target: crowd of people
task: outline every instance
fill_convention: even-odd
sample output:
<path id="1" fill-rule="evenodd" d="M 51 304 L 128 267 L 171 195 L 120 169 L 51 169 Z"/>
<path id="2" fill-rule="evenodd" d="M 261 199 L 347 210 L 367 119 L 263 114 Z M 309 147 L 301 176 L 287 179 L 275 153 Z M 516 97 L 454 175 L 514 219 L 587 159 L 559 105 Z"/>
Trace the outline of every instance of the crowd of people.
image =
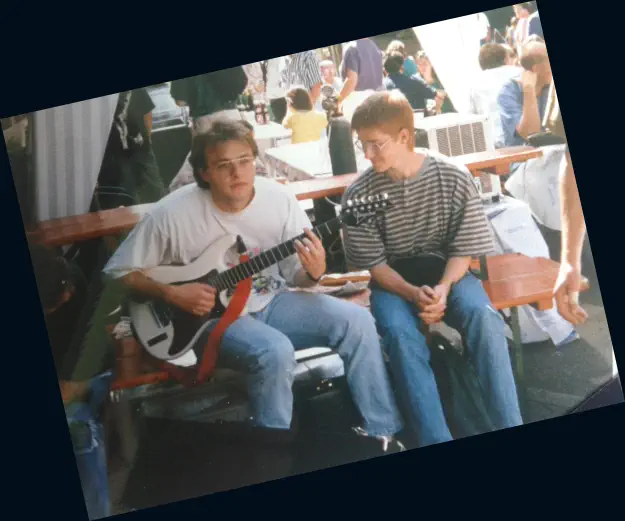
<path id="1" fill-rule="evenodd" d="M 492 236 L 482 203 L 471 177 L 447 157 L 415 146 L 414 111 L 437 115 L 456 110 L 424 51 L 410 57 L 403 42 L 393 40 L 383 52 L 369 37 L 347 44 L 339 67 L 331 59 L 319 60 L 312 50 L 172 82 L 171 93 L 177 104 L 188 106 L 193 123 L 191 151 L 169 192 L 160 180 L 151 148 L 151 104 L 144 88 L 121 94 L 99 180 L 99 186 L 124 189 L 116 195 L 138 202 L 157 202 L 106 259 L 104 292 L 114 286 L 114 299 L 91 298 L 94 316 L 108 314 L 118 298 L 128 292 L 158 299 L 200 318 L 211 312 L 217 299 L 215 288 L 202 284 L 167 285 L 152 280 L 145 270 L 158 265 L 190 262 L 225 231 L 242 237 L 249 251 L 264 251 L 303 233 L 305 238 L 296 242 L 296 254 L 267 269 L 251 292 L 251 313 L 238 319 L 223 335 L 218 365 L 246 372 L 254 425 L 271 430 L 289 430 L 292 419 L 295 350 L 325 344 L 338 352 L 344 363 L 347 382 L 363 421 L 354 433 L 379 440 L 383 453 L 406 449 L 396 436 L 404 429 L 415 431 L 421 446 L 452 440 L 431 366 L 424 327 L 444 321 L 462 333 L 478 378 L 492 424 L 497 430 L 523 424 L 506 340 L 504 320 L 492 307 L 481 283 L 468 269 L 472 258 L 493 252 Z M 258 149 L 253 127 L 237 110 L 237 100 L 246 91 L 269 102 L 272 119 L 292 130 L 294 143 L 320 140 L 329 120 L 321 104 L 325 85 L 331 87 L 341 108 L 356 93 L 365 93 L 352 110 L 350 119 L 357 143 L 373 165 L 349 187 L 342 200 L 388 194 L 398 203 L 380 218 L 358 226 L 344 225 L 342 232 L 348 268 L 372 273 L 371 310 L 324 294 L 284 291 L 286 287 L 313 288 L 326 272 L 326 254 L 305 211 L 285 187 L 258 174 Z M 549 130 L 567 142 L 538 15 L 531 2 L 515 6 L 516 19 L 507 45 L 485 37 L 478 57 L 482 73 L 470 89 L 471 111 L 490 116 L 497 147 L 526 143 L 530 136 Z M 100 389 L 110 372 L 102 355 L 79 371 L 59 355 L 57 362 L 63 398 L 71 425 L 82 422 L 90 428 L 91 442 L 76 448 L 90 519 L 109 516 L 105 458 L 97 411 L 75 406 Z M 578 302 L 584 223 L 568 147 L 562 162 L 562 239 L 561 270 L 554 292 L 560 314 L 575 325 L 588 318 Z M 49 250 L 32 247 L 37 281 L 48 324 L 80 314 L 88 288 L 73 266 Z M 441 262 L 440 277 L 430 284 L 412 284 L 394 265 L 394 259 L 425 251 Z M 50 341 L 62 352 L 67 342 L 95 353 L 99 348 L 65 336 Z M 197 341 L 198 358 L 209 334 L 218 322 L 215 318 Z M 90 339 L 100 335 L 101 320 L 89 319 Z M 110 207 L 128 203 L 113 198 Z"/>

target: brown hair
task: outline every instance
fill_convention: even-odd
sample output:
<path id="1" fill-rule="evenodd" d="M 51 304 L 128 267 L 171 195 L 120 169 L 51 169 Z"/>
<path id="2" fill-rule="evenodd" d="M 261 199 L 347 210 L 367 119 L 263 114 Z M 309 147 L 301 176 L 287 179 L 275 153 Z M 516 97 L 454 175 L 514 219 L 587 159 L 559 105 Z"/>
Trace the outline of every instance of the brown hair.
<path id="1" fill-rule="evenodd" d="M 505 61 L 509 51 L 504 45 L 497 43 L 487 43 L 481 47 L 479 54 L 479 63 L 482 70 L 494 69 L 505 65 Z"/>
<path id="2" fill-rule="evenodd" d="M 313 109 L 312 101 L 310 95 L 308 91 L 302 87 L 293 87 L 287 92 L 286 97 L 290 104 L 295 110 L 300 111 L 309 111 Z"/>
<path id="3" fill-rule="evenodd" d="M 393 40 L 395 41 L 390 42 L 386 50 L 386 54 L 389 55 L 393 53 L 397 52 L 401 53 L 402 57 L 406 57 L 406 47 L 404 43 L 402 41 L 398 40 Z"/>
<path id="4" fill-rule="evenodd" d="M 373 128 L 377 127 L 389 134 L 394 135 L 398 134 L 402 129 L 408 129 L 410 138 L 409 143 L 410 150 L 414 149 L 415 138 L 414 121 L 414 114 L 411 105 L 405 96 L 398 90 L 384 91 L 375 93 L 370 96 L 356 108 L 352 118 L 352 129 L 357 132 L 362 129 Z"/>
<path id="5" fill-rule="evenodd" d="M 384 67 L 388 74 L 399 74 L 404 63 L 404 58 L 401 52 L 395 51 L 389 53 L 385 56 Z"/>
<path id="6" fill-rule="evenodd" d="M 535 1 L 530 1 L 532 2 L 525 2 L 517 4 L 515 4 L 516 7 L 525 9 L 530 15 L 537 11 L 537 6 Z"/>
<path id="7" fill-rule="evenodd" d="M 220 144 L 231 141 L 238 141 L 246 143 L 251 147 L 254 157 L 258 157 L 258 147 L 255 141 L 253 126 L 248 122 L 242 119 L 238 120 L 227 117 L 220 116 L 214 118 L 203 132 L 195 136 L 193 140 L 189 161 L 193 169 L 194 178 L 199 187 L 206 189 L 210 189 L 210 184 L 203 179 L 201 174 L 208 168 L 207 159 L 206 155 L 209 150 L 216 148 Z"/>
<path id="8" fill-rule="evenodd" d="M 532 41 L 525 43 L 521 52 L 520 63 L 523 68 L 527 70 L 531 70 L 533 66 L 547 59 L 546 45 L 541 41 L 532 40 Z M 539 49 L 544 49 L 544 53 L 540 53 Z"/>

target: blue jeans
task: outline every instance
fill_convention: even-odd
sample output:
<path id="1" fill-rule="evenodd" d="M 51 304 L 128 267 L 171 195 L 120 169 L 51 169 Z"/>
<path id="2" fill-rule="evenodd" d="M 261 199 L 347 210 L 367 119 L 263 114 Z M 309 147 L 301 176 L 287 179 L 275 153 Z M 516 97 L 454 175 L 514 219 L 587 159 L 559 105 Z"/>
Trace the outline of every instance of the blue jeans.
<path id="1" fill-rule="evenodd" d="M 222 339 L 218 366 L 245 372 L 248 376 L 248 393 L 255 426 L 287 430 L 291 427 L 293 402 L 292 387 L 295 365 L 295 350 L 313 347 L 329 347 L 335 349 L 343 360 L 346 378 L 354 401 L 364 421 L 363 428 L 370 436 L 392 435 L 404 428 L 394 397 L 373 318 L 366 308 L 328 295 L 286 291 L 276 295 L 262 311 L 238 318 L 226 331 Z M 200 351 L 216 321 L 207 328 L 199 341 Z"/>
<path id="2" fill-rule="evenodd" d="M 390 360 L 390 365 L 398 394 L 405 403 L 409 422 L 419 436 L 421 445 L 427 445 L 453 440 L 446 422 L 434 375 L 429 363 L 430 353 L 424 336 L 420 331 L 421 321 L 415 312 L 415 307 L 401 297 L 376 288 L 372 290 L 371 308 Z M 491 305 L 480 281 L 468 272 L 452 289 L 448 298 L 446 313 L 443 320 L 462 335 L 467 352 L 475 367 L 489 415 L 496 429 L 521 425 L 522 421 L 502 317 Z"/>
<path id="3" fill-rule="evenodd" d="M 108 392 L 111 374 L 106 373 L 91 380 L 90 385 L 89 401 L 69 403 L 66 407 L 66 414 L 71 436 L 82 488 L 89 519 L 100 519 L 111 515 L 107 470 L 107 462 L 104 444 L 103 427 L 99 420 L 99 409 Z"/>

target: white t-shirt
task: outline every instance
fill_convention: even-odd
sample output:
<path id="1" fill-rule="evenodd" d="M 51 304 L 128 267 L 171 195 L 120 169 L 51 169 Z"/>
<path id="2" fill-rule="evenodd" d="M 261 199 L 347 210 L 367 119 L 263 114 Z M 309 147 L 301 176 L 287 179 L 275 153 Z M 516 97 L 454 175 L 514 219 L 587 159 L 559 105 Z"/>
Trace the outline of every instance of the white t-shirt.
<path id="1" fill-rule="evenodd" d="M 470 90 L 470 112 L 474 114 L 487 115 L 492 127 L 493 139 L 497 140 L 497 137 L 503 135 L 500 112 L 498 101 L 498 95 L 505 83 L 510 79 L 518 75 L 520 68 L 516 66 L 505 65 L 494 69 L 489 69 L 481 71 L 477 76 Z M 497 147 L 502 145 L 499 143 L 493 143 Z"/>
<path id="2" fill-rule="evenodd" d="M 281 77 L 282 71 L 285 66 L 285 57 L 278 57 L 268 60 L 267 71 L 267 78 L 266 93 L 269 100 L 284 98 L 286 94 L 286 90 L 282 82 Z"/>
<path id="3" fill-rule="evenodd" d="M 117 278 L 136 270 L 147 269 L 161 265 L 186 265 L 194 261 L 211 245 L 225 235 L 241 236 L 251 257 L 285 242 L 302 233 L 304 227 L 312 228 L 311 222 L 293 194 L 282 185 L 271 179 L 255 177 L 255 196 L 246 209 L 236 214 L 223 212 L 214 205 L 209 190 L 202 189 L 195 183 L 183 187 L 161 199 L 133 229 L 105 266 L 104 271 L 109 277 Z M 298 256 L 295 254 L 253 276 L 252 293 L 248 301 L 248 311 L 255 312 L 265 307 L 278 292 L 286 289 L 286 285 L 294 285 L 294 277 L 301 266 Z M 217 263 L 228 266 L 238 264 L 239 257 L 234 244 Z M 206 273 L 213 267 L 207 265 Z"/>

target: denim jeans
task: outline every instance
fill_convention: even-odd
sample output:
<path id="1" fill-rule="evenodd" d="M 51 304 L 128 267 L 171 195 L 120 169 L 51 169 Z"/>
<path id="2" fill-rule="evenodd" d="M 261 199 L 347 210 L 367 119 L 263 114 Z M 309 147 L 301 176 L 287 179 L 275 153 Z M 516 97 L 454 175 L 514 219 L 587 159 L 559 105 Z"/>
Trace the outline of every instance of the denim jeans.
<path id="1" fill-rule="evenodd" d="M 404 428 L 393 394 L 373 318 L 366 308 L 331 296 L 301 292 L 284 291 L 275 296 L 263 311 L 238 318 L 226 331 L 221 342 L 218 366 L 245 372 L 248 376 L 248 393 L 255 426 L 287 430 L 291 427 L 293 399 L 292 390 L 293 376 L 296 365 L 295 350 L 313 347 L 329 347 L 335 349 L 343 360 L 346 378 L 354 401 L 364 421 L 362 428 L 371 436 L 393 435 Z M 216 319 L 207 329 L 196 344 L 201 352 L 210 331 L 216 323 Z"/>
<path id="2" fill-rule="evenodd" d="M 415 312 L 414 306 L 397 295 L 375 288 L 371 297 L 371 308 L 390 360 L 390 365 L 399 398 L 405 403 L 407 420 L 418 435 L 422 446 L 453 440 L 446 422 L 434 375 L 429 363 L 430 353 L 424 336 L 420 331 L 421 321 Z M 453 286 L 448 298 L 446 314 L 442 320 L 462 335 L 467 352 L 476 370 L 488 413 L 496 429 L 521 425 L 522 421 L 504 327 L 503 319 L 491 305 L 480 281 L 473 275 L 469 273 Z"/>
<path id="3" fill-rule="evenodd" d="M 66 406 L 66 414 L 72 440 L 73 448 L 89 519 L 100 519 L 111 515 L 107 470 L 107 458 L 104 444 L 103 427 L 99 419 L 99 409 L 108 392 L 111 374 L 106 373 L 91 380 L 90 387 L 89 400 L 85 402 L 74 402 Z"/>

